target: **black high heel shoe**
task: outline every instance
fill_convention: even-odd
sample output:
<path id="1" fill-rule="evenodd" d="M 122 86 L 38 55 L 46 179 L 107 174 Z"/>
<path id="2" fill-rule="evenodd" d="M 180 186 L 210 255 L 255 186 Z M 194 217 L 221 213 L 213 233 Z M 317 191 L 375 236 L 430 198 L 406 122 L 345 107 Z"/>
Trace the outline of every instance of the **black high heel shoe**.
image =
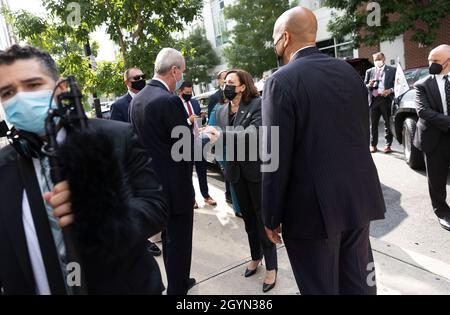
<path id="1" fill-rule="evenodd" d="M 278 273 L 277 269 L 276 272 L 275 281 L 271 284 L 263 283 L 263 292 L 265 293 L 269 291 L 275 287 L 277 278 L 277 271 Z"/>
<path id="2" fill-rule="evenodd" d="M 244 276 L 247 278 L 253 276 L 255 274 L 256 274 L 258 267 L 261 262 L 262 261 L 259 261 L 256 268 L 254 269 L 250 269 L 246 268 Z"/>

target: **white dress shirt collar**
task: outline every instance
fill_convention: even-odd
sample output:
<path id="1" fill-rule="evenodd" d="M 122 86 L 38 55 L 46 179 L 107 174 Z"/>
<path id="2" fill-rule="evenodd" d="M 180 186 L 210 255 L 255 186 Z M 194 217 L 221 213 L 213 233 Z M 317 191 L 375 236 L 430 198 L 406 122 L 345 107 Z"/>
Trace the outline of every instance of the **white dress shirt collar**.
<path id="1" fill-rule="evenodd" d="M 133 92 L 130 90 L 128 90 L 128 92 L 132 98 L 133 100 L 134 98 L 137 94 Z"/>
<path id="2" fill-rule="evenodd" d="M 315 47 L 317 46 L 315 45 L 309 45 L 304 47 L 303 47 L 298 50 L 292 55 L 290 60 L 291 60 L 296 57 L 298 53 L 303 50 L 308 48 Z"/>
<path id="3" fill-rule="evenodd" d="M 152 79 L 160 82 L 166 87 L 167 91 L 171 92 L 170 88 L 169 87 L 166 82 L 165 82 L 162 80 L 158 78 L 155 77 Z"/>

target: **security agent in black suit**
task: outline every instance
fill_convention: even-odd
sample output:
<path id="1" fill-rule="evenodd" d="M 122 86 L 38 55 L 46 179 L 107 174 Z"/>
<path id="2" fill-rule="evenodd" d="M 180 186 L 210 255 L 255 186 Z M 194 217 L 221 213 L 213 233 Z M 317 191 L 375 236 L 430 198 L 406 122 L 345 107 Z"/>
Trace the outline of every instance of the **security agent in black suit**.
<path id="1" fill-rule="evenodd" d="M 158 265 L 145 246 L 148 237 L 164 228 L 167 216 L 166 204 L 162 190 L 150 165 L 150 160 L 130 125 L 104 120 L 88 120 L 89 131 L 93 136 L 87 142 L 84 134 L 67 137 L 62 147 L 61 156 L 64 162 L 67 180 L 56 185 L 51 192 L 43 196 L 38 175 L 43 167 L 41 151 L 43 122 L 48 113 L 36 109 L 48 106 L 50 99 L 39 95 L 50 95 L 59 76 L 54 60 L 48 54 L 33 47 L 15 45 L 5 51 L 0 52 L 0 99 L 5 109 L 6 119 L 20 130 L 21 138 L 29 140 L 21 143 L 22 156 L 10 145 L 0 150 L 0 198 L 2 202 L 0 209 L 0 294 L 65 294 L 63 278 L 54 239 L 48 228 L 51 213 L 45 212 L 44 199 L 52 207 L 61 227 L 74 224 L 82 255 L 82 272 L 88 285 L 88 294 L 161 294 L 164 289 Z M 102 155 L 108 148 L 108 160 L 92 160 L 88 157 Z M 28 113 L 28 119 L 16 114 L 23 110 Z M 62 128 L 57 136 L 65 135 Z M 95 194 L 87 194 L 90 188 Z M 100 138 L 101 142 L 90 142 Z M 87 144 L 83 149 L 80 143 Z"/>
<path id="2" fill-rule="evenodd" d="M 365 83 L 369 91 L 369 101 L 371 125 L 371 152 L 373 153 L 377 152 L 378 134 L 378 127 L 380 118 L 382 115 L 385 125 L 385 135 L 386 145 L 384 149 L 384 153 L 392 153 L 391 147 L 393 139 L 393 135 L 390 127 L 391 105 L 394 95 L 394 86 L 396 69 L 385 64 L 385 56 L 381 51 L 373 55 L 375 67 L 367 70 L 365 77 Z"/>
<path id="3" fill-rule="evenodd" d="M 139 94 L 132 100 L 130 111 L 131 122 L 152 158 L 154 167 L 160 178 L 169 203 L 169 220 L 166 228 L 162 235 L 163 245 L 163 253 L 168 281 L 168 294 L 185 295 L 195 280 L 189 278 L 191 264 L 192 246 L 194 191 L 192 180 L 193 162 L 184 160 L 177 162 L 171 154 L 172 146 L 179 140 L 170 136 L 175 127 L 185 126 L 189 129 L 190 141 L 194 141 L 191 126 L 188 125 L 183 105 L 179 97 L 173 94 L 182 83 L 185 61 L 181 53 L 171 48 L 165 48 L 159 52 L 155 62 L 155 76 Z"/>
<path id="4" fill-rule="evenodd" d="M 416 94 L 416 107 L 419 118 L 414 139 L 414 145 L 425 153 L 426 166 L 427 172 L 429 191 L 433 209 L 442 227 L 447 230 L 450 230 L 450 209 L 446 200 L 447 195 L 446 190 L 448 170 L 450 166 L 450 83 L 449 75 L 450 69 L 450 46 L 446 45 L 441 45 L 431 51 L 429 57 L 431 75 L 419 81 L 415 84 Z"/>
<path id="5" fill-rule="evenodd" d="M 242 70 L 238 69 L 229 71 L 226 76 L 224 92 L 226 98 L 230 100 L 229 104 L 219 109 L 216 113 L 216 126 L 220 127 L 219 133 L 215 131 L 214 127 L 207 127 L 206 131 L 222 138 L 226 147 L 227 164 L 226 169 L 226 178 L 234 185 L 248 237 L 252 260 L 247 266 L 245 276 L 249 277 L 255 274 L 264 255 L 266 267 L 266 274 L 263 286 L 263 292 L 267 292 L 275 286 L 278 265 L 276 247 L 268 238 L 265 232 L 261 211 L 261 162 L 259 152 L 250 152 L 258 147 L 252 147 L 250 141 L 259 140 L 259 128 L 261 124 L 261 99 L 250 74 Z M 227 130 L 228 125 L 234 127 L 232 130 Z"/>
<path id="6" fill-rule="evenodd" d="M 214 94 L 210 96 L 208 103 L 208 118 L 214 108 L 223 98 L 223 90 L 224 82 L 227 72 L 227 70 L 222 70 L 217 74 L 218 86 L 219 84 L 218 89 Z"/>
<path id="7" fill-rule="evenodd" d="M 273 39 L 280 64 L 286 64 L 268 79 L 264 88 L 262 113 L 263 127 L 279 127 L 279 138 L 270 141 L 273 132 L 270 128 L 264 138 L 264 153 L 279 154 L 279 164 L 265 163 L 263 171 L 262 208 L 267 233 L 273 242 L 281 243 L 281 228 L 292 268 L 301 294 L 376 294 L 372 252 L 369 239 L 369 227 L 370 221 L 384 218 L 385 205 L 376 168 L 367 147 L 369 136 L 367 90 L 356 71 L 345 62 L 322 54 L 315 46 L 317 23 L 315 15 L 307 8 L 297 7 L 284 13 L 275 24 Z"/>
<path id="8" fill-rule="evenodd" d="M 129 115 L 129 106 L 133 98 L 144 88 L 146 84 L 145 79 L 145 75 L 141 69 L 137 68 L 128 68 L 124 73 L 124 82 L 128 89 L 128 92 L 122 96 L 113 103 L 111 107 L 111 114 L 110 119 L 124 122 L 128 123 L 130 122 Z M 161 256 L 161 251 L 158 246 L 149 240 L 147 243 L 147 250 L 155 256 Z"/>
<path id="9" fill-rule="evenodd" d="M 111 114 L 110 119 L 125 122 L 130 122 L 129 115 L 129 105 L 134 96 L 140 92 L 146 85 L 145 78 L 145 74 L 138 68 L 129 68 L 124 73 L 124 82 L 128 89 L 128 92 L 115 101 L 111 106 Z"/>

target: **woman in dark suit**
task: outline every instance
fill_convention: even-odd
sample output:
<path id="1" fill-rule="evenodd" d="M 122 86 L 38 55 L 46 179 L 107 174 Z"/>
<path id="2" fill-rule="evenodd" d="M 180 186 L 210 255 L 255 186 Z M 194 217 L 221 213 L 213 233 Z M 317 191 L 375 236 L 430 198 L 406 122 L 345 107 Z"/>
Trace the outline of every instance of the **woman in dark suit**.
<path id="1" fill-rule="evenodd" d="M 262 178 L 260 168 L 261 163 L 256 146 L 249 145 L 253 141 L 258 142 L 258 130 L 261 125 L 261 99 L 250 74 L 245 71 L 237 69 L 228 72 L 225 81 L 224 96 L 231 101 L 226 105 L 217 110 L 215 125 L 221 129 L 217 135 L 223 136 L 227 154 L 227 169 L 226 176 L 235 188 L 242 215 L 245 222 L 245 227 L 248 237 L 252 259 L 245 272 L 245 277 L 249 277 L 255 274 L 264 255 L 266 267 L 266 274 L 262 291 L 267 292 L 275 286 L 277 269 L 277 256 L 276 247 L 267 237 L 261 215 L 261 182 Z M 230 131 L 230 126 L 239 128 Z"/>

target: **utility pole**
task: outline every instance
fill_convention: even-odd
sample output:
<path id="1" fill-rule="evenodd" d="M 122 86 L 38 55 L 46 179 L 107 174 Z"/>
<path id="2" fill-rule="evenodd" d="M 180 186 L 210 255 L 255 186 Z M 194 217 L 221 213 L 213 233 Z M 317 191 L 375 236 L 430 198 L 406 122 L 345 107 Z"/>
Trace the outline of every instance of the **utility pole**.
<path id="1" fill-rule="evenodd" d="M 95 72 L 97 67 L 95 57 L 93 56 L 91 51 L 89 39 L 88 39 L 86 44 L 85 45 L 85 54 L 89 59 L 89 68 L 93 69 Z M 92 97 L 93 95 L 95 113 L 97 118 L 103 118 L 101 108 L 100 101 L 97 96 L 97 94 L 94 90 Z"/>

